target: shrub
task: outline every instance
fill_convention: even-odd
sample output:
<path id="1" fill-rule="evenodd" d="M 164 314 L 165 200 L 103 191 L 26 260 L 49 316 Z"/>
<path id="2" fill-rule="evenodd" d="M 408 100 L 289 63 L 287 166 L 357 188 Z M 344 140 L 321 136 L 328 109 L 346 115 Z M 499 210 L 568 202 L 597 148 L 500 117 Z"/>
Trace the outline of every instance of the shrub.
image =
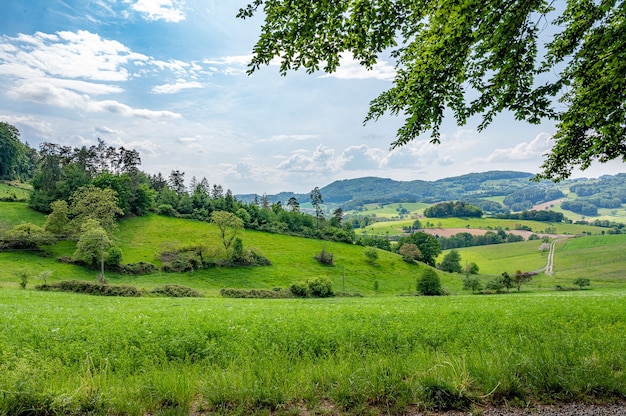
<path id="1" fill-rule="evenodd" d="M 308 284 L 304 282 L 297 282 L 290 285 L 289 289 L 292 294 L 297 297 L 308 297 L 310 293 Z"/>
<path id="2" fill-rule="evenodd" d="M 201 268 L 202 264 L 202 260 L 199 255 L 195 252 L 191 251 L 183 251 L 175 254 L 170 262 L 164 262 L 161 269 L 165 272 L 192 272 L 197 269 Z"/>
<path id="3" fill-rule="evenodd" d="M 430 296 L 439 296 L 444 294 L 441 284 L 440 279 L 436 271 L 430 268 L 425 268 L 423 273 L 421 277 L 417 283 L 417 290 L 421 295 Z"/>
<path id="4" fill-rule="evenodd" d="M 463 284 L 463 289 L 466 290 L 470 290 L 474 292 L 482 290 L 482 285 L 479 279 L 475 276 L 469 276 L 464 279 Z"/>
<path id="5" fill-rule="evenodd" d="M 503 277 L 497 277 L 490 280 L 486 283 L 485 288 L 490 291 L 492 291 L 496 293 L 500 293 L 504 290 L 506 286 Z"/>
<path id="6" fill-rule="evenodd" d="M 68 280 L 35 287 L 40 290 L 69 292 L 105 296 L 136 297 L 142 296 L 141 291 L 135 287 L 126 285 L 110 285 L 92 282 L 73 280 Z"/>
<path id="7" fill-rule="evenodd" d="M 119 272 L 123 274 L 132 275 L 142 275 L 155 273 L 157 269 L 155 265 L 149 262 L 139 262 L 137 263 L 132 263 L 119 266 Z"/>
<path id="8" fill-rule="evenodd" d="M 171 297 L 202 297 L 201 293 L 191 288 L 185 286 L 173 284 L 167 284 L 169 285 L 160 286 L 153 289 L 148 293 L 160 296 Z"/>
<path id="9" fill-rule="evenodd" d="M 25 289 L 27 285 L 29 276 L 28 277 L 28 273 L 25 271 L 21 271 L 17 273 L 17 274 L 19 278 L 20 279 L 19 284 L 22 289 Z"/>
<path id="10" fill-rule="evenodd" d="M 169 204 L 162 204 L 157 207 L 157 213 L 161 215 L 168 216 L 175 216 L 177 213 L 175 209 Z"/>
<path id="11" fill-rule="evenodd" d="M 333 296 L 332 283 L 328 277 L 323 276 L 310 279 L 306 282 L 309 288 L 310 294 L 314 297 L 328 297 Z"/>
<path id="12" fill-rule="evenodd" d="M 587 278 L 578 278 L 574 280 L 573 284 L 577 286 L 582 290 L 584 286 L 590 286 L 590 280 Z"/>
<path id="13" fill-rule="evenodd" d="M 323 250 L 315 255 L 315 259 L 321 264 L 328 265 L 333 265 L 334 263 L 334 255 L 331 253 L 324 250 L 326 249 L 321 249 Z"/>
<path id="14" fill-rule="evenodd" d="M 286 290 L 278 289 L 274 288 L 273 290 L 257 289 L 248 290 L 242 289 L 225 288 L 220 291 L 221 296 L 231 298 L 261 298 L 268 299 L 287 298 L 292 297 L 292 293 Z"/>
<path id="15" fill-rule="evenodd" d="M 370 264 L 375 264 L 378 259 L 378 253 L 376 249 L 372 247 L 368 247 L 364 249 L 364 254 L 365 256 L 368 260 Z"/>

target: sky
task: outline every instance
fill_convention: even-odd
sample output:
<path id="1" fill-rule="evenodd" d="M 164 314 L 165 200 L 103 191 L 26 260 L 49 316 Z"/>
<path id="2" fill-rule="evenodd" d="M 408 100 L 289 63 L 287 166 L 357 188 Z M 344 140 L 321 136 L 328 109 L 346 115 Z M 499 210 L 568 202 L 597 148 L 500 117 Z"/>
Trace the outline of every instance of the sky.
<path id="1" fill-rule="evenodd" d="M 141 153 L 143 171 L 168 176 L 173 169 L 185 172 L 185 182 L 206 177 L 210 184 L 219 184 L 236 194 L 292 192 L 304 193 L 337 180 L 373 176 L 403 180 L 429 180 L 491 170 L 512 170 L 537 173 L 546 153 L 552 146 L 553 122 L 533 126 L 516 120 L 509 114 L 500 114 L 486 130 L 477 132 L 478 119 L 458 128 L 450 117 L 443 123 L 441 144 L 432 145 L 428 133 L 401 148 L 390 150 L 390 145 L 404 118 L 388 116 L 363 125 L 370 101 L 392 86 L 394 67 L 386 56 L 369 72 L 346 56 L 335 74 L 292 72 L 282 77 L 274 63 L 249 75 L 245 72 L 263 20 L 259 16 L 245 20 L 235 18 L 237 13 L 249 0 L 3 0 L 3 22 L 0 26 L 0 120 L 18 127 L 22 140 L 37 148 L 45 141 L 78 147 L 96 144 L 98 137 L 110 145 L 136 149 Z M 573 177 L 594 177 L 626 171 L 624 163 L 597 164 Z"/>

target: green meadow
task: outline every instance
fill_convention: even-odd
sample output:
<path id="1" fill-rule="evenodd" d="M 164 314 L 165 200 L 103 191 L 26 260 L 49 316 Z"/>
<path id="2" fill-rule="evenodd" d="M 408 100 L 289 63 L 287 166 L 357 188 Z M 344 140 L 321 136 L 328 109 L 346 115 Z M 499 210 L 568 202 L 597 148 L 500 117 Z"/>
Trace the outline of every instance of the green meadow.
<path id="1" fill-rule="evenodd" d="M 27 201 L 30 195 L 32 188 L 30 185 L 20 183 L 4 182 L 0 182 L 0 201 Z"/>
<path id="2" fill-rule="evenodd" d="M 108 283 L 133 285 L 145 290 L 171 283 L 193 287 L 205 296 L 200 298 L 117 298 L 33 290 L 40 272 L 51 271 L 48 282 L 72 279 L 96 281 L 97 271 L 56 261 L 59 256 L 71 256 L 76 246 L 74 241 L 62 241 L 41 251 L 0 251 L 0 415 L 187 415 L 192 414 L 257 415 L 404 414 L 421 410 L 433 411 L 459 409 L 478 415 L 483 405 L 529 406 L 537 402 L 574 401 L 609 401 L 626 398 L 626 315 L 623 311 L 626 300 L 626 235 L 598 235 L 561 239 L 556 243 L 554 275 L 540 273 L 518 291 L 496 295 L 474 295 L 462 290 L 463 275 L 438 272 L 449 297 L 415 297 L 415 283 L 426 266 L 407 264 L 397 254 L 381 251 L 374 265 L 368 261 L 361 246 L 244 230 L 241 235 L 245 247 L 256 249 L 273 262 L 271 266 L 198 270 L 191 273 L 162 273 L 128 276 L 106 272 Z M 154 215 L 122 220 L 113 236 L 126 264 L 145 261 L 160 265 L 159 252 L 173 246 L 203 244 L 217 248 L 222 242 L 213 224 Z M 532 241 L 459 249 L 462 264 L 475 261 L 480 267 L 478 278 L 485 281 L 506 272 L 539 270 L 546 265 L 548 252 L 539 251 L 540 241 Z M 319 276 L 331 278 L 335 292 L 359 293 L 363 297 L 335 297 L 324 299 L 230 299 L 219 296 L 221 288 L 272 289 Z M 46 217 L 28 209 L 23 203 L 0 203 L 4 228 L 26 220 L 42 225 Z M 321 266 L 313 256 L 323 249 L 334 254 L 335 266 Z M 573 280 L 578 277 L 590 278 L 591 288 L 574 291 Z M 19 289 L 18 273 L 25 271 L 31 277 L 25 290 Z M 556 285 L 573 290 L 555 291 Z"/>
<path id="3" fill-rule="evenodd" d="M 534 402 L 609 400 L 626 396 L 626 338 L 625 291 L 599 292 L 587 291 L 497 296 L 410 297 L 258 300 L 206 298 L 106 298 L 83 295 L 4 289 L 0 291 L 0 414 L 117 414 L 122 415 L 253 414 L 401 414 L 416 410 L 478 409 L 485 404 L 524 406 Z"/>

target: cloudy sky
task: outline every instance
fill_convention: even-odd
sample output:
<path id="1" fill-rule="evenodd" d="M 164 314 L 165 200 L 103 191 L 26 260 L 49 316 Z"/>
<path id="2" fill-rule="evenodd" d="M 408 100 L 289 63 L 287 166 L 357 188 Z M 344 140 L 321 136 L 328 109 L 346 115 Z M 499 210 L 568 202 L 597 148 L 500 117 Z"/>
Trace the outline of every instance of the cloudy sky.
<path id="1" fill-rule="evenodd" d="M 430 145 L 428 135 L 402 148 L 390 151 L 388 147 L 403 119 L 390 117 L 363 125 L 369 101 L 391 86 L 393 67 L 383 59 L 373 71 L 366 71 L 346 57 L 338 72 L 332 75 L 293 72 L 282 78 L 272 64 L 248 77 L 246 67 L 262 21 L 258 18 L 243 21 L 234 16 L 248 0 L 3 0 L 3 22 L 0 28 L 0 120 L 15 125 L 33 148 L 46 140 L 72 146 L 93 145 L 99 137 L 113 145 L 134 148 L 141 152 L 143 171 L 167 175 L 176 169 L 184 171 L 186 180 L 204 177 L 237 193 L 307 192 L 340 179 L 374 176 L 403 180 L 429 180 L 485 170 L 518 170 L 537 173 L 544 154 L 550 149 L 553 123 L 532 126 L 516 121 L 507 114 L 500 115 L 486 131 L 476 132 L 476 123 L 459 128 L 450 121 L 442 127 L 442 144 Z M 622 162 L 595 166 L 576 176 L 592 177 L 625 170 Z"/>

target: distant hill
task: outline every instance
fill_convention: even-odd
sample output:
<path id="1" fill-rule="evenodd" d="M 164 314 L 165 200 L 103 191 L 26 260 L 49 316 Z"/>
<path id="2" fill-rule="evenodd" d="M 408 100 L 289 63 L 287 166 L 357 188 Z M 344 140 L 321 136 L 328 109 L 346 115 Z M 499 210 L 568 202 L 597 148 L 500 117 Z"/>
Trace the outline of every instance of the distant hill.
<path id="1" fill-rule="evenodd" d="M 568 192 L 580 201 L 571 211 L 578 212 L 576 207 L 585 208 L 586 215 L 594 215 L 598 208 L 617 209 L 626 202 L 626 174 L 606 175 L 596 179 L 575 179 L 561 182 L 557 184 L 549 181 L 532 182 L 533 173 L 512 171 L 490 171 L 479 173 L 473 173 L 431 181 L 418 180 L 408 181 L 397 181 L 389 178 L 369 177 L 336 181 L 320 189 L 325 204 L 341 206 L 345 212 L 367 204 L 376 203 L 384 204 L 418 202 L 431 204 L 444 201 L 463 200 L 491 213 L 527 210 L 538 204 L 556 200 L 565 197 Z M 294 196 L 302 205 L 310 201 L 309 195 L 289 192 L 282 192 L 275 195 L 266 195 L 271 203 L 280 201 L 284 204 Z M 235 196 L 245 202 L 252 202 L 255 198 L 254 194 Z M 499 203 L 486 199 L 499 196 Z"/>
<path id="2" fill-rule="evenodd" d="M 549 187 L 555 185 L 549 182 L 535 183 L 529 181 L 535 175 L 527 172 L 505 171 L 490 171 L 481 173 L 474 173 L 431 181 L 418 180 L 408 181 L 398 181 L 388 178 L 368 177 L 336 181 L 321 188 L 324 203 L 342 205 L 346 209 L 356 206 L 369 203 L 420 202 L 435 202 L 465 198 L 477 198 L 493 196 L 505 196 L 516 190 L 526 187 Z M 309 195 L 283 192 L 279 194 L 266 196 L 272 202 L 280 201 L 284 203 L 291 197 L 298 199 L 301 203 L 308 202 Z M 248 202 L 254 200 L 255 194 L 237 195 L 238 199 Z"/>

